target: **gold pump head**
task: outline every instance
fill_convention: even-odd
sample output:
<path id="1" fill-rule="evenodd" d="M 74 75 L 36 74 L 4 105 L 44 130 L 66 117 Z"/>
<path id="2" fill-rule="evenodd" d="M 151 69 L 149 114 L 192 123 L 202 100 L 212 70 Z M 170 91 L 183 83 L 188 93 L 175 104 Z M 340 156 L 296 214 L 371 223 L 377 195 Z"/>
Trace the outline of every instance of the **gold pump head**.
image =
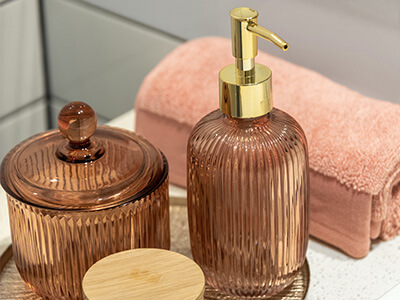
<path id="1" fill-rule="evenodd" d="M 266 114 L 273 108 L 271 80 L 271 70 L 263 65 L 254 63 L 254 59 L 257 54 L 258 49 L 257 42 L 257 36 L 261 37 L 273 43 L 285 51 L 288 49 L 288 44 L 276 34 L 262 27 L 257 24 L 258 12 L 252 9 L 243 7 L 233 9 L 230 13 L 231 21 L 232 45 L 232 53 L 235 58 L 235 64 L 227 66 L 221 70 L 219 74 L 220 90 L 220 108 L 222 112 L 233 117 L 242 118 L 255 118 Z"/>

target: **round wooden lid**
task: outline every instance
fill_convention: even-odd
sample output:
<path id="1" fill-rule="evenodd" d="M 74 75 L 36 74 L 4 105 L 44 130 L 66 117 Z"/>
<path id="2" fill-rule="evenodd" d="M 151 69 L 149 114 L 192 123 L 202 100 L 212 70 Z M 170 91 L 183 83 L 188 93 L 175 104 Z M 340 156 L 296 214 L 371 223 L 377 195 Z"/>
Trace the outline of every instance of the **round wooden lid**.
<path id="1" fill-rule="evenodd" d="M 147 249 L 141 248 L 120 252 L 106 257 L 94 264 L 87 272 L 84 277 L 82 285 L 85 299 L 91 300 L 130 299 L 152 300 L 157 299 L 171 299 L 192 300 L 203 299 L 205 281 L 203 273 L 199 266 L 193 261 L 185 256 L 175 252 L 159 249 Z"/>

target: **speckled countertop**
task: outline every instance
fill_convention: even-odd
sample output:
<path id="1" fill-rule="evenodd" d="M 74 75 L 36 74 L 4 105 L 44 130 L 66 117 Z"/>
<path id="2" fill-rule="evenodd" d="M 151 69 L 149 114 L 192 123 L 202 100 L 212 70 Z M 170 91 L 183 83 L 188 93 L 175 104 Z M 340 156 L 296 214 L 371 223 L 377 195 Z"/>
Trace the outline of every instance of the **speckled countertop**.
<path id="1" fill-rule="evenodd" d="M 315 240 L 311 239 L 309 245 L 307 255 L 310 267 L 311 275 L 310 288 L 306 299 L 310 300 L 337 299 L 377 299 L 390 300 L 400 299 L 400 236 L 390 241 L 374 243 L 368 257 L 361 259 L 353 259 L 339 251 Z M 0 255 L 10 243 L 6 201 L 4 192 L 0 187 Z M 173 242 L 172 250 L 180 252 L 187 250 L 188 236 L 187 219 L 171 219 L 172 223 L 180 228 L 180 239 Z M 134 111 L 132 110 L 122 115 L 108 124 L 132 130 L 134 125 Z M 174 202 L 185 202 L 186 193 L 184 189 L 172 186 L 169 191 Z"/>

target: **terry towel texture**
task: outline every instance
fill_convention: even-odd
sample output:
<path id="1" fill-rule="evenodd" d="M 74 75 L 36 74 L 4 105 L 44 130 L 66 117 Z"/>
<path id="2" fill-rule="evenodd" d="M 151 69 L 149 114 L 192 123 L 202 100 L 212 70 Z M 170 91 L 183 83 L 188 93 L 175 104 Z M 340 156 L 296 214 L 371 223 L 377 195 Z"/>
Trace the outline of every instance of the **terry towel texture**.
<path id="1" fill-rule="evenodd" d="M 317 73 L 259 51 L 256 62 L 266 65 L 272 69 L 274 105 L 290 114 L 300 123 L 306 134 L 309 146 L 310 168 L 310 234 L 343 250 L 351 256 L 359 258 L 367 255 L 370 248 L 370 239 L 380 238 L 384 240 L 391 239 L 400 233 L 400 105 L 368 98 L 337 84 Z M 136 101 L 137 117 L 137 131 L 151 141 L 165 153 L 169 161 L 171 182 L 182 186 L 186 186 L 186 144 L 192 127 L 205 115 L 218 107 L 218 73 L 221 68 L 234 62 L 231 52 L 231 42 L 227 38 L 209 37 L 190 41 L 178 47 L 156 66 L 143 82 Z"/>

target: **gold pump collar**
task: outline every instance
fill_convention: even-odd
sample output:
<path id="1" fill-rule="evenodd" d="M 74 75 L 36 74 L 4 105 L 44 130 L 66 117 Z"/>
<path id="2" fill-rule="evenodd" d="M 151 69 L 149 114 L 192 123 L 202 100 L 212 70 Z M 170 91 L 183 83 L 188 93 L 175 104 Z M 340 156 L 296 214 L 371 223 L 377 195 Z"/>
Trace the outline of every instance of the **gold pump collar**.
<path id="1" fill-rule="evenodd" d="M 288 44 L 276 34 L 262 27 L 257 24 L 258 12 L 249 8 L 241 7 L 231 10 L 232 53 L 235 58 L 235 64 L 227 66 L 221 70 L 219 75 L 220 89 L 220 108 L 222 112 L 233 117 L 244 118 L 252 118 L 264 115 L 270 111 L 273 106 L 271 80 L 271 71 L 266 66 L 254 63 L 254 59 L 257 54 L 258 49 L 257 42 L 257 36 L 261 37 L 268 40 L 285 51 L 288 49 Z"/>

